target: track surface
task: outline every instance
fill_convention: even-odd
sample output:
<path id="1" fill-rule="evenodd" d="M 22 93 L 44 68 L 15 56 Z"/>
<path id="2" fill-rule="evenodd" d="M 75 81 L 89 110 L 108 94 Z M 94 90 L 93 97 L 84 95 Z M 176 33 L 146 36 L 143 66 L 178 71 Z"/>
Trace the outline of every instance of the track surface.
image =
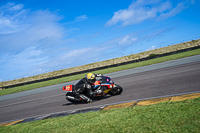
<path id="1" fill-rule="evenodd" d="M 148 68 L 153 66 L 146 66 L 147 71 L 141 72 L 133 72 L 138 70 L 137 68 L 129 70 L 124 71 L 124 73 L 129 71 L 129 75 L 122 76 L 123 74 L 116 73 L 115 76 L 111 74 L 110 75 L 114 79 L 115 83 L 121 85 L 124 89 L 123 93 L 120 95 L 112 97 L 107 97 L 103 99 L 94 102 L 90 104 L 72 104 L 65 100 L 65 92 L 61 88 L 64 84 L 54 85 L 55 88 L 59 88 L 61 89 L 56 89 L 49 91 L 42 92 L 30 95 L 31 94 L 11 99 L 12 98 L 8 98 L 8 100 L 0 100 L 0 123 L 8 121 L 26 118 L 41 115 L 64 111 L 73 110 L 95 106 L 127 101 L 159 96 L 176 94 L 189 92 L 200 91 L 200 61 L 196 61 L 194 62 L 178 65 L 168 66 L 153 70 Z M 167 64 L 167 62 L 163 63 L 158 63 L 155 67 L 160 65 Z"/>

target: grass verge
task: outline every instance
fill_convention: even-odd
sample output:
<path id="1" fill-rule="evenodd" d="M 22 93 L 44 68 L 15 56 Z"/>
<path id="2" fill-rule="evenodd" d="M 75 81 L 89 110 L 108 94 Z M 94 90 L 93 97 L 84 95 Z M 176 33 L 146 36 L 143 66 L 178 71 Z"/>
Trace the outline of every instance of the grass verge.
<path id="1" fill-rule="evenodd" d="M 92 112 L 81 114 L 72 115 L 64 117 L 55 118 L 49 119 L 14 125 L 12 126 L 0 127 L 0 132 L 5 133 L 9 132 L 10 133 L 22 133 L 26 132 L 33 133 L 37 132 L 40 133 L 55 133 L 53 132 L 60 133 L 58 132 L 73 133 L 73 132 L 80 133 L 78 132 L 85 133 L 91 132 L 100 133 L 107 132 L 111 133 L 126 132 L 139 132 L 143 133 L 150 132 L 167 132 L 196 133 L 200 131 L 200 109 L 199 111 L 200 103 L 200 96 L 199 98 L 188 100 L 176 102 L 165 102 L 153 105 L 143 106 L 137 106 L 120 109 L 105 110 L 96 112 Z"/>
<path id="2" fill-rule="evenodd" d="M 129 64 L 127 65 L 123 65 L 121 66 L 104 69 L 103 70 L 93 71 L 93 73 L 100 73 L 104 74 L 114 72 L 128 69 L 133 68 L 144 66 L 148 65 L 153 64 L 159 63 L 171 60 L 178 59 L 186 57 L 200 54 L 200 49 L 196 49 L 196 50 L 189 51 L 177 54 L 167 56 L 154 59 L 149 60 L 136 63 Z M 52 85 L 65 82 L 76 80 L 82 78 L 87 73 L 82 73 L 84 74 L 81 74 L 65 77 L 57 79 L 55 79 L 47 81 L 40 82 L 27 85 L 19 86 L 20 87 L 15 87 L 7 89 L 0 90 L 0 96 L 8 94 L 10 94 L 27 90 L 29 90 L 41 87 Z"/>

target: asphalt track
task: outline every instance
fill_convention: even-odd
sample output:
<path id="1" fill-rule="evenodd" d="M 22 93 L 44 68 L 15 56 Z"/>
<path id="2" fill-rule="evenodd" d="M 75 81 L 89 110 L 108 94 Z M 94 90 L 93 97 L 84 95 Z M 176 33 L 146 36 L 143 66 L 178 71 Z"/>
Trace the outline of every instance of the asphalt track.
<path id="1" fill-rule="evenodd" d="M 65 93 L 62 89 L 63 84 L 54 85 L 49 87 L 45 87 L 24 92 L 3 96 L 0 97 L 0 123 L 16 120 L 53 113 L 57 112 L 61 112 L 86 108 L 102 105 L 108 105 L 114 103 L 118 103 L 128 101 L 153 97 L 157 97 L 161 96 L 200 91 L 200 55 L 196 55 L 198 56 L 194 56 L 182 59 L 166 62 L 128 70 L 107 74 L 112 77 L 116 84 L 121 85 L 124 89 L 123 93 L 120 95 L 112 97 L 107 97 L 103 99 L 95 101 L 90 104 L 72 104 L 67 101 L 64 97 Z M 73 81 L 69 83 L 74 83 Z"/>

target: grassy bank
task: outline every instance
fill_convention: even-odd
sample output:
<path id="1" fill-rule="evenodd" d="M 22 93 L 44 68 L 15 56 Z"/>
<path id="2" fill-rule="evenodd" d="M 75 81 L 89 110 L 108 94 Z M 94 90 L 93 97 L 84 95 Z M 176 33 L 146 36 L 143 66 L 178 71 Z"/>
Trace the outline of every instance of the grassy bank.
<path id="1" fill-rule="evenodd" d="M 105 132 L 106 133 L 129 132 L 139 132 L 143 133 L 150 132 L 163 132 L 194 133 L 198 133 L 200 130 L 200 109 L 199 111 L 200 103 L 200 96 L 199 98 L 177 102 L 165 102 L 153 105 L 143 106 L 137 106 L 120 109 L 106 110 L 105 111 L 91 112 L 83 114 L 70 115 L 65 117 L 55 118 L 44 120 L 35 121 L 28 123 L 19 124 L 11 126 L 4 127 L 0 127 L 0 133 L 22 133 L 26 132 L 33 133 L 37 132 L 40 133 L 57 133 L 61 132 L 66 133 L 72 133 L 76 132 L 86 133 L 92 132 L 99 133 Z"/>
<path id="2" fill-rule="evenodd" d="M 95 71 L 92 72 L 96 73 L 100 73 L 104 74 L 114 72 L 128 69 L 133 68 L 144 66 L 157 63 L 163 62 L 176 59 L 182 58 L 186 57 L 200 54 L 200 49 L 195 49 L 197 50 L 194 50 L 177 54 L 172 55 L 159 58 L 149 60 L 136 63 L 128 64 L 129 65 L 124 65 L 116 67 L 114 67 L 106 69 Z M 17 87 L 15 87 L 7 89 L 0 90 L 0 96 L 13 93 L 19 92 L 23 91 L 37 88 L 47 86 L 56 84 L 71 81 L 76 80 L 81 78 L 85 76 L 86 73 L 81 74 L 72 76 L 65 77 L 57 79 L 49 80 L 50 81 L 45 81 L 37 83 L 29 84 L 30 85 L 25 85 Z"/>

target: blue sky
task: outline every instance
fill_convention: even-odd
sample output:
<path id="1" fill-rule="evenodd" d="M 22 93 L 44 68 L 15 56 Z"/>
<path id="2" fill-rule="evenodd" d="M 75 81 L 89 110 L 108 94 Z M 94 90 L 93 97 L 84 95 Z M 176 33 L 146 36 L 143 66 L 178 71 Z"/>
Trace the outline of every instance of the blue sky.
<path id="1" fill-rule="evenodd" d="M 0 0 L 0 81 L 4 81 L 16 79 L 68 68 L 119 57 L 166 46 L 175 44 L 200 38 L 200 0 L 184 0 L 180 1 L 176 0 L 129 0 L 63 0 L 8 0 Z"/>

